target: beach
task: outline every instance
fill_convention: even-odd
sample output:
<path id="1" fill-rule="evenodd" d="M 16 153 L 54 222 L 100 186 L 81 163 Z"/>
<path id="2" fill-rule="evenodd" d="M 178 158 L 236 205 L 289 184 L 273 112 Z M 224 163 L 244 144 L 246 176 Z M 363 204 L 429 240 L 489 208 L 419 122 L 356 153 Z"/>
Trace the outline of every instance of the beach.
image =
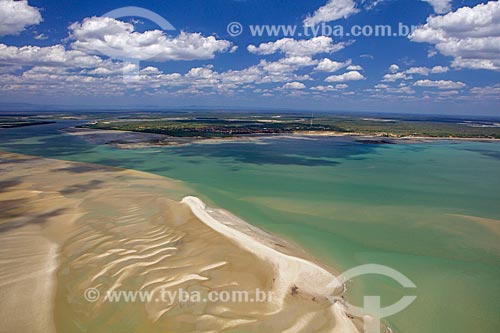
<path id="1" fill-rule="evenodd" d="M 277 238 L 242 221 L 227 211 L 206 206 L 198 197 L 184 195 L 191 193 L 181 182 L 142 172 L 90 164 L 62 161 L 9 153 L 0 153 L 0 202 L 2 206 L 0 230 L 2 272 L 0 282 L 1 306 L 0 331 L 58 332 L 98 332 L 109 331 L 132 332 L 215 332 L 223 330 L 233 332 L 359 332 L 360 320 L 352 320 L 341 301 L 332 304 L 326 297 L 337 296 L 340 301 L 344 286 L 327 287 L 334 277 L 334 272 L 288 241 Z M 110 302 L 103 297 L 89 303 L 83 296 L 88 288 L 95 288 L 103 295 L 111 291 L 147 291 L 155 294 L 163 290 L 178 290 L 198 291 L 203 295 L 215 291 L 264 291 L 272 293 L 272 300 L 260 303 L 233 301 L 196 302 L 184 303 L 180 301 Z"/>

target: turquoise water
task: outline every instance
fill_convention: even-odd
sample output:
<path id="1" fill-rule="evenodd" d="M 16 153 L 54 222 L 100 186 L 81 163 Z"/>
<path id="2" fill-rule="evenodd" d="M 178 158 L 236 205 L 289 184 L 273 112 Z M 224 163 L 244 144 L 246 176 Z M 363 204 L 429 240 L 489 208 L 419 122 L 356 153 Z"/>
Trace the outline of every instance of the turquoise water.
<path id="1" fill-rule="evenodd" d="M 255 225 L 295 241 L 326 263 L 340 271 L 365 263 L 377 263 L 395 268 L 410 278 L 418 287 L 414 290 L 406 290 L 386 279 L 373 275 L 356 278 L 349 290 L 350 301 L 359 306 L 362 295 L 380 295 L 384 305 L 390 305 L 405 295 L 417 295 L 416 301 L 404 311 L 385 319 L 398 332 L 496 332 L 500 331 L 500 201 L 500 143 L 444 142 L 396 145 L 373 145 L 357 143 L 348 138 L 288 139 L 270 139 L 257 142 L 208 144 L 127 150 L 89 144 L 75 137 L 61 134 L 57 129 L 74 124 L 66 122 L 57 124 L 0 130 L 0 149 L 67 160 L 89 162 L 141 170 L 182 180 L 204 200 L 229 210 Z"/>

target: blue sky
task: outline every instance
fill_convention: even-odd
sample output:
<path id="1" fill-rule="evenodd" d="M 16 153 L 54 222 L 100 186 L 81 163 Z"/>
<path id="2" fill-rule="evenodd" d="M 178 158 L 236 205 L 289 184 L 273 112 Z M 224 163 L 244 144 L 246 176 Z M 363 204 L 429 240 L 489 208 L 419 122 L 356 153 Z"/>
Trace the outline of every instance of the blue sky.
<path id="1" fill-rule="evenodd" d="M 0 102 L 94 106 L 152 105 L 169 108 L 181 106 L 278 108 L 314 110 L 344 110 L 455 114 L 479 114 L 500 115 L 500 1 L 418 0 L 376 0 L 266 1 L 262 0 L 162 1 L 24 1 L 0 0 Z M 285 34 L 256 36 L 250 32 L 256 25 L 289 25 L 296 28 L 294 36 Z M 352 36 L 353 27 L 375 29 L 376 25 L 391 26 L 391 36 Z M 394 36 L 401 24 L 417 28 L 409 35 Z M 316 36 L 303 34 L 303 23 L 314 25 L 320 33 Z M 161 30 L 157 17 L 162 17 L 174 26 L 176 30 Z M 328 34 L 324 27 L 340 27 L 344 30 L 343 36 Z M 236 34 L 227 28 L 230 22 L 239 22 L 241 30 Z M 151 12 L 141 11 L 123 8 L 129 6 L 141 7 Z M 118 9 L 121 16 L 105 14 Z"/>

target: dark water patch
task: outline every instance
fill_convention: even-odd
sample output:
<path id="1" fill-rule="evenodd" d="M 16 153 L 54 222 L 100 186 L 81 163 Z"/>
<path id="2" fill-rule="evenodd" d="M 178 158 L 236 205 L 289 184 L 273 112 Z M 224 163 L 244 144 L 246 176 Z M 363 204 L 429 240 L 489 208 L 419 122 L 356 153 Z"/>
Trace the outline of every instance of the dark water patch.
<path id="1" fill-rule="evenodd" d="M 377 145 L 371 145 L 354 143 L 350 140 L 331 138 L 326 139 L 310 139 L 306 140 L 294 139 L 277 139 L 265 140 L 262 144 L 248 143 L 223 143 L 215 145 L 195 145 L 175 147 L 172 151 L 181 156 L 190 157 L 198 156 L 235 159 L 238 162 L 261 165 L 269 164 L 282 165 L 319 166 L 334 166 L 340 163 L 331 159 L 345 159 L 373 152 Z"/>
<path id="2" fill-rule="evenodd" d="M 17 163 L 26 163 L 33 162 L 39 160 L 39 158 L 37 157 L 29 157 L 23 156 L 23 158 L 21 159 L 11 159 L 3 157 L 0 154 L 0 165 L 7 165 L 9 164 L 14 165 Z"/>
<path id="3" fill-rule="evenodd" d="M 491 150 L 487 149 L 473 148 L 475 149 L 464 149 L 464 150 L 472 152 L 478 153 L 486 157 L 492 158 L 498 160 L 500 160 L 500 151 Z"/>
<path id="4" fill-rule="evenodd" d="M 16 139 L 8 140 L 2 140 L 0 146 L 11 151 L 22 152 L 23 154 L 27 154 L 46 157 L 62 158 L 78 154 L 82 154 L 92 152 L 95 147 L 80 141 L 78 138 L 65 135 L 61 135 L 55 134 L 56 135 L 45 137 L 32 137 L 37 139 L 37 142 L 29 143 L 23 142 Z"/>
<path id="5" fill-rule="evenodd" d="M 95 171 L 110 172 L 114 172 L 117 170 L 116 169 L 109 167 L 98 165 L 85 164 L 83 165 L 72 165 L 68 167 L 54 169 L 50 171 L 53 172 L 60 172 L 81 173 L 85 173 Z"/>
<path id="6" fill-rule="evenodd" d="M 0 224 L 0 232 L 4 232 L 31 224 L 43 224 L 53 217 L 57 217 L 64 213 L 68 209 L 62 208 L 56 209 L 46 213 L 38 214 L 33 216 L 27 217 L 25 215 L 26 213 L 25 206 L 31 202 L 27 199 L 18 199 L 15 204 L 16 211 L 21 211 L 17 214 L 7 214 L 7 217 L 12 218 L 18 218 L 13 221 L 8 222 Z M 4 213 L 0 213 L 0 217 L 4 218 Z"/>
<path id="7" fill-rule="evenodd" d="M 78 193 L 82 193 L 87 192 L 91 190 L 101 188 L 100 184 L 105 183 L 101 180 L 92 180 L 88 182 L 83 184 L 76 184 L 64 189 L 59 192 L 64 195 L 68 195 Z"/>
<path id="8" fill-rule="evenodd" d="M 0 211 L 0 216 L 2 220 L 6 219 L 10 219 L 24 216 L 26 214 L 26 210 L 20 208 L 28 204 L 28 200 L 26 199 L 8 199 L 4 200 L 0 200 L 0 207 L 3 207 Z"/>
<path id="9" fill-rule="evenodd" d="M 364 139 L 360 140 L 356 140 L 355 142 L 363 144 L 373 144 L 377 145 L 384 144 L 396 144 L 394 141 L 390 140 L 386 140 L 368 139 Z"/>
<path id="10" fill-rule="evenodd" d="M 15 187 L 22 184 L 23 183 L 21 180 L 17 179 L 13 179 L 5 181 L 0 181 L 0 193 L 4 192 L 8 192 L 10 188 Z"/>

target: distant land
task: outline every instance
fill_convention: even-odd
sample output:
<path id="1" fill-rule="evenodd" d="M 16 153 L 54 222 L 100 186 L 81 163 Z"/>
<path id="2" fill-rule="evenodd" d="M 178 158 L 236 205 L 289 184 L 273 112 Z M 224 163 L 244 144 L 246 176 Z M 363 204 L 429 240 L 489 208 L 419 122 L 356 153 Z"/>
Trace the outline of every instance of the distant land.
<path id="1" fill-rule="evenodd" d="M 153 111 L 149 110 L 131 111 L 98 110 L 92 111 L 58 110 L 42 112 L 14 111 L 0 113 L 0 128 L 31 126 L 66 120 L 73 120 L 79 122 L 74 127 L 65 130 L 68 134 L 79 135 L 84 139 L 100 144 L 108 144 L 124 148 L 137 148 L 142 146 L 173 145 L 185 144 L 205 140 L 228 140 L 253 139 L 268 136 L 286 135 L 303 136 L 354 136 L 359 142 L 370 143 L 394 143 L 412 140 L 445 139 L 486 140 L 500 140 L 500 118 L 490 117 L 475 117 L 432 115 L 411 115 L 368 113 L 364 114 L 317 112 L 282 111 L 199 110 Z"/>

